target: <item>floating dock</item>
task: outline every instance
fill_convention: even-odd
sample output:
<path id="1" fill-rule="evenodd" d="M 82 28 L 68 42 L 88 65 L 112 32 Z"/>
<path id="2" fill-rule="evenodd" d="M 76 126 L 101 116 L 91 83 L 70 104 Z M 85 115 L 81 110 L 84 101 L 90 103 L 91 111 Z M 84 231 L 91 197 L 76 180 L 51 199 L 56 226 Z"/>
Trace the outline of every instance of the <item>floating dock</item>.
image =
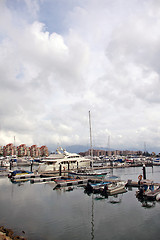
<path id="1" fill-rule="evenodd" d="M 79 179 L 75 180 L 67 181 L 57 183 L 57 184 L 54 189 L 62 187 L 70 186 L 79 185 L 87 184 L 89 180 L 90 179 L 81 179 L 77 180 Z"/>
<path id="2" fill-rule="evenodd" d="M 17 179 L 24 179 L 33 178 L 37 178 L 41 176 L 40 174 L 36 174 L 30 173 L 32 174 L 22 174 L 13 176 L 12 179 L 16 180 Z"/>
<path id="3" fill-rule="evenodd" d="M 146 179 L 144 180 L 142 180 L 141 183 L 137 182 L 138 181 L 128 180 L 126 186 L 129 187 L 138 187 L 143 184 L 148 185 L 152 184 L 150 183 L 153 182 L 153 185 L 158 186 L 160 186 L 160 183 L 154 183 L 153 181 Z"/>
<path id="4" fill-rule="evenodd" d="M 45 182 L 48 182 L 55 181 L 57 177 L 49 177 L 43 178 L 39 177 L 41 178 L 36 178 L 32 179 L 34 178 L 29 179 L 31 183 Z"/>

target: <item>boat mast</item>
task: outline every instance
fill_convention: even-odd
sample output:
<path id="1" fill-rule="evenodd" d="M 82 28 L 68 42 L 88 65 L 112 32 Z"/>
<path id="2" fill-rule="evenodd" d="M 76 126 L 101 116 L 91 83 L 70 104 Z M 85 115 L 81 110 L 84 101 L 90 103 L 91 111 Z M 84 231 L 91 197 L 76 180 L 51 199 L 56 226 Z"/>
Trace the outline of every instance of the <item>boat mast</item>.
<path id="1" fill-rule="evenodd" d="M 92 142 L 92 138 L 91 127 L 91 123 L 90 110 L 89 112 L 89 120 L 90 134 L 90 146 L 91 160 L 91 165 L 93 169 L 93 153 Z"/>

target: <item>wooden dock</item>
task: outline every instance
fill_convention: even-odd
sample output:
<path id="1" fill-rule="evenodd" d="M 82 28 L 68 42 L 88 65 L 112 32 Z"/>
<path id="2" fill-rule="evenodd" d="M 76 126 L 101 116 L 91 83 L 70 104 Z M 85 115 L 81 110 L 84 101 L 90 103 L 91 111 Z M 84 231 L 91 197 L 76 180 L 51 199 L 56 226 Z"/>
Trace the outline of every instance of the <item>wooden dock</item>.
<path id="1" fill-rule="evenodd" d="M 16 180 L 17 179 L 25 179 L 34 178 L 38 178 L 42 175 L 38 174 L 34 174 L 30 173 L 32 174 L 25 174 L 21 175 L 20 173 L 20 175 L 16 175 L 11 178 L 14 179 Z"/>
<path id="2" fill-rule="evenodd" d="M 136 181 L 128 180 L 126 186 L 129 187 L 138 187 L 143 184 L 148 185 L 152 184 L 150 183 L 153 182 L 153 185 L 158 186 L 160 186 L 160 183 L 154 183 L 153 181 L 146 179 L 144 180 L 142 180 L 141 183 L 140 183 Z"/>
<path id="3" fill-rule="evenodd" d="M 56 187 L 54 189 L 62 187 L 66 187 L 70 186 L 79 185 L 87 184 L 89 180 L 90 179 L 80 179 L 78 180 L 79 179 L 71 181 L 66 181 L 57 183 Z"/>
<path id="4" fill-rule="evenodd" d="M 56 180 L 58 178 L 56 177 L 49 177 L 43 178 L 39 177 L 41 178 L 36 178 L 32 179 L 34 178 L 29 179 L 31 183 L 32 183 L 45 182 L 43 183 L 48 182 L 52 182 Z"/>

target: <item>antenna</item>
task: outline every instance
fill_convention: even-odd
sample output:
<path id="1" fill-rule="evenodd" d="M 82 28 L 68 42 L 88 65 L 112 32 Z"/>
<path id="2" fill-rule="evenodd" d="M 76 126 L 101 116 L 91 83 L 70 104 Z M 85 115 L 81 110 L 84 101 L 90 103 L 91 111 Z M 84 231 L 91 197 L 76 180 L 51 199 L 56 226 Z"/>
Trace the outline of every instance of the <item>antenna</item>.
<path id="1" fill-rule="evenodd" d="M 91 127 L 91 123 L 90 110 L 89 113 L 89 120 L 90 134 L 90 141 L 91 155 L 92 167 L 93 169 L 93 153 L 92 142 L 92 138 Z"/>
<path id="2" fill-rule="evenodd" d="M 146 154 L 146 143 L 144 141 L 144 151 Z"/>
<path id="3" fill-rule="evenodd" d="M 108 150 L 110 150 L 110 136 L 108 136 Z"/>

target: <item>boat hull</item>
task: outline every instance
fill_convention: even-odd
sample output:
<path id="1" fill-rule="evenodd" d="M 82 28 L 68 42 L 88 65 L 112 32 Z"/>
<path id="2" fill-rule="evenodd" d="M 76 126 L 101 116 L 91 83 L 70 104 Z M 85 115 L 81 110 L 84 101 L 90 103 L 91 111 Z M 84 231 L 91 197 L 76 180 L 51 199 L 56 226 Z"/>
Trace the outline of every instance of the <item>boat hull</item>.
<path id="1" fill-rule="evenodd" d="M 95 178 L 96 177 L 100 178 L 104 178 L 107 174 L 106 172 L 104 173 L 97 173 L 93 172 L 95 173 L 89 172 L 76 172 L 72 171 L 68 173 L 69 176 L 80 177 Z"/>

